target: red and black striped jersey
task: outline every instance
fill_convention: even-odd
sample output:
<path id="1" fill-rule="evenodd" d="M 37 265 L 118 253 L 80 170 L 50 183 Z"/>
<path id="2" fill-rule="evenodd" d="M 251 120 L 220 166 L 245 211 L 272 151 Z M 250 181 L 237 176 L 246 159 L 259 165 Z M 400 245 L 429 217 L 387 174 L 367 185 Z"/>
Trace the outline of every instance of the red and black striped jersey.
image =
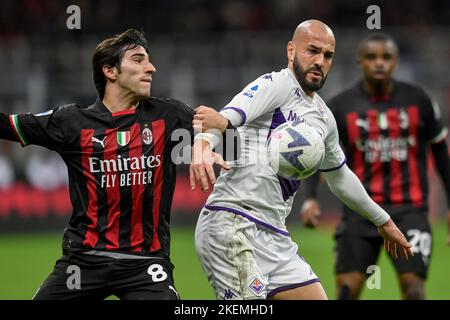
<path id="1" fill-rule="evenodd" d="M 41 114 L 1 115 L 0 138 L 18 141 L 23 145 L 34 144 L 46 147 L 59 153 L 68 167 L 70 196 L 73 209 L 73 213 L 64 234 L 63 249 L 87 249 L 106 250 L 146 255 L 169 256 L 170 240 L 170 212 L 176 177 L 175 165 L 172 159 L 172 152 L 180 139 L 171 135 L 175 130 L 179 130 L 177 137 L 186 136 L 192 141 L 193 130 L 192 123 L 194 111 L 182 102 L 171 99 L 161 99 L 153 97 L 139 103 L 135 110 L 111 113 L 99 99 L 91 106 L 83 108 L 73 104 L 60 107 Z"/>
<path id="2" fill-rule="evenodd" d="M 426 212 L 427 206 L 428 185 L 427 176 L 427 146 L 431 143 L 436 143 L 446 138 L 447 132 L 441 122 L 439 108 L 421 88 L 404 82 L 394 81 L 392 95 L 380 97 L 370 97 L 364 90 L 361 82 L 330 100 L 328 104 L 335 116 L 338 126 L 341 143 L 346 153 L 349 167 L 353 170 L 365 187 L 372 199 L 386 209 L 392 216 L 403 215 L 409 212 Z M 365 219 L 345 208 L 344 213 L 344 218 L 352 219 Z"/>

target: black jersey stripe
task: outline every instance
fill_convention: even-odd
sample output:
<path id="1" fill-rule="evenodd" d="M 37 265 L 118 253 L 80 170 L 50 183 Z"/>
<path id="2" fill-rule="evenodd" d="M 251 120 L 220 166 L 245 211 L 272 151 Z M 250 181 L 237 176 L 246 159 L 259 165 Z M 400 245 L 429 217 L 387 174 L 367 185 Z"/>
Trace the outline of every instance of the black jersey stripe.
<path id="1" fill-rule="evenodd" d="M 382 163 L 380 159 L 380 151 L 375 148 L 371 148 L 371 145 L 366 145 L 366 157 L 370 161 L 370 166 L 368 174 L 370 178 L 368 179 L 369 183 L 369 188 L 370 194 L 375 202 L 380 203 L 384 203 L 384 197 L 383 186 L 384 182 L 383 171 L 383 167 Z M 379 141 L 380 135 L 380 129 L 378 125 L 378 112 L 375 110 L 370 110 L 366 112 L 367 118 L 368 129 L 369 127 L 367 138 L 369 143 L 372 141 L 375 145 Z M 367 155 L 368 151 L 370 155 Z"/>
<path id="2" fill-rule="evenodd" d="M 142 209 L 144 193 L 144 185 L 141 183 L 133 183 L 132 188 L 132 201 L 131 208 L 132 206 L 131 227 L 131 243 L 130 250 L 139 252 L 142 251 L 142 247 L 144 239 L 144 234 L 142 218 L 143 211 Z M 131 126 L 130 130 L 131 138 L 129 154 L 130 158 L 136 158 L 140 159 L 142 156 L 142 145 L 141 126 L 137 123 Z M 144 168 L 134 169 L 132 167 L 131 174 L 134 175 L 138 174 L 142 175 L 146 174 L 145 166 Z"/>
<path id="3" fill-rule="evenodd" d="M 394 204 L 400 204 L 404 202 L 403 189 L 404 182 L 402 166 L 402 160 L 406 155 L 403 154 L 407 146 L 403 145 L 400 141 L 402 137 L 402 131 L 400 125 L 399 110 L 394 108 L 389 108 L 386 113 L 387 121 L 389 125 L 389 136 L 391 143 L 389 150 L 390 161 L 386 163 L 390 165 L 389 171 L 390 171 L 389 191 L 388 195 L 390 199 L 389 203 Z"/>
<path id="4" fill-rule="evenodd" d="M 347 114 L 346 119 L 348 141 L 347 145 L 351 146 L 348 151 L 350 158 L 349 164 L 350 163 L 352 169 L 362 183 L 364 181 L 365 161 L 364 157 L 364 153 L 359 149 L 361 141 L 361 130 L 357 124 L 359 117 L 358 113 L 354 112 Z"/>
<path id="5" fill-rule="evenodd" d="M 164 160 L 163 156 L 165 143 L 165 121 L 163 120 L 152 121 L 152 128 L 154 143 L 154 156 L 156 157 L 160 154 L 160 165 L 154 168 L 153 183 L 153 235 L 151 243 L 150 250 L 152 252 L 159 250 L 161 247 L 160 240 L 158 234 L 160 215 L 161 215 L 160 208 L 162 195 L 163 179 L 163 166 Z"/>
<path id="6" fill-rule="evenodd" d="M 415 143 L 412 144 L 409 149 L 408 159 L 409 177 L 410 181 L 409 186 L 409 191 L 411 200 L 414 205 L 419 206 L 423 206 L 424 196 L 421 184 L 420 169 L 418 160 L 419 152 L 419 147 L 417 139 L 416 139 Z M 407 110 L 409 118 L 409 132 L 410 136 L 414 137 L 418 137 L 419 123 L 419 110 L 417 106 L 409 106 Z"/>
<path id="7" fill-rule="evenodd" d="M 119 176 L 117 169 L 113 163 L 117 163 L 118 135 L 117 129 L 108 129 L 105 133 L 106 137 L 104 154 L 105 168 L 105 178 L 111 182 L 110 185 L 106 186 L 106 191 L 108 211 L 108 218 L 106 232 L 106 241 L 107 239 L 106 249 L 119 249 L 119 220 L 121 211 L 120 204 L 120 189 L 118 184 Z M 109 171 L 106 161 L 110 161 L 110 166 Z"/>

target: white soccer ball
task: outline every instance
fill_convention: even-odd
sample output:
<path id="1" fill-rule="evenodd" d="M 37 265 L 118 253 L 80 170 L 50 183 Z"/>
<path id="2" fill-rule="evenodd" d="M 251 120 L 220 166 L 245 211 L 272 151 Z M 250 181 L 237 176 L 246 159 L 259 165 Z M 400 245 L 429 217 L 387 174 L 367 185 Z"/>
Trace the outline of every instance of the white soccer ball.
<path id="1" fill-rule="evenodd" d="M 305 122 L 284 123 L 273 130 L 266 144 L 269 162 L 270 165 L 279 176 L 289 179 L 303 180 L 314 174 L 321 165 L 324 158 L 325 152 L 324 142 L 322 137 L 317 130 Z"/>

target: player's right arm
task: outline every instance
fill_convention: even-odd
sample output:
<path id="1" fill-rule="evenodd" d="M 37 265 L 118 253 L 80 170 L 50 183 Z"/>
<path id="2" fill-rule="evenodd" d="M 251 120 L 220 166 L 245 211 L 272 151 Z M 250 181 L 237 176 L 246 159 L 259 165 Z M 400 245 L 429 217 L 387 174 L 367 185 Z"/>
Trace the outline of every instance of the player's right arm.
<path id="1" fill-rule="evenodd" d="M 15 141 L 19 142 L 23 147 L 31 144 L 40 145 L 52 150 L 61 150 L 64 141 L 64 137 L 62 132 L 61 127 L 63 121 L 61 116 L 63 113 L 59 108 L 35 115 L 30 113 L 8 115 L 0 112 L 0 139 Z"/>
<path id="2" fill-rule="evenodd" d="M 21 140 L 19 140 L 19 135 L 15 133 L 14 129 L 13 128 L 13 124 L 11 123 L 10 116 L 6 114 L 2 113 L 0 113 L 0 139 L 8 140 L 17 142 Z"/>

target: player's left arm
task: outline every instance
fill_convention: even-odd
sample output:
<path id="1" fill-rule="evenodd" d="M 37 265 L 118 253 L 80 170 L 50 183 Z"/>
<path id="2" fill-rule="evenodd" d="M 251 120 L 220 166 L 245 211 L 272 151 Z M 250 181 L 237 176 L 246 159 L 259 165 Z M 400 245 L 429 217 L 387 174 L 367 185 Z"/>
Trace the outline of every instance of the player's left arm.
<path id="1" fill-rule="evenodd" d="M 384 239 L 385 248 L 396 260 L 397 256 L 397 246 L 400 246 L 400 251 L 406 260 L 413 255 L 411 248 L 412 246 L 408 242 L 403 234 L 397 227 L 385 210 L 384 210 L 370 198 L 360 181 L 345 163 L 343 166 L 335 170 L 323 172 L 325 178 L 331 191 L 344 203 L 351 209 L 368 219 L 377 226 L 380 234 Z"/>

